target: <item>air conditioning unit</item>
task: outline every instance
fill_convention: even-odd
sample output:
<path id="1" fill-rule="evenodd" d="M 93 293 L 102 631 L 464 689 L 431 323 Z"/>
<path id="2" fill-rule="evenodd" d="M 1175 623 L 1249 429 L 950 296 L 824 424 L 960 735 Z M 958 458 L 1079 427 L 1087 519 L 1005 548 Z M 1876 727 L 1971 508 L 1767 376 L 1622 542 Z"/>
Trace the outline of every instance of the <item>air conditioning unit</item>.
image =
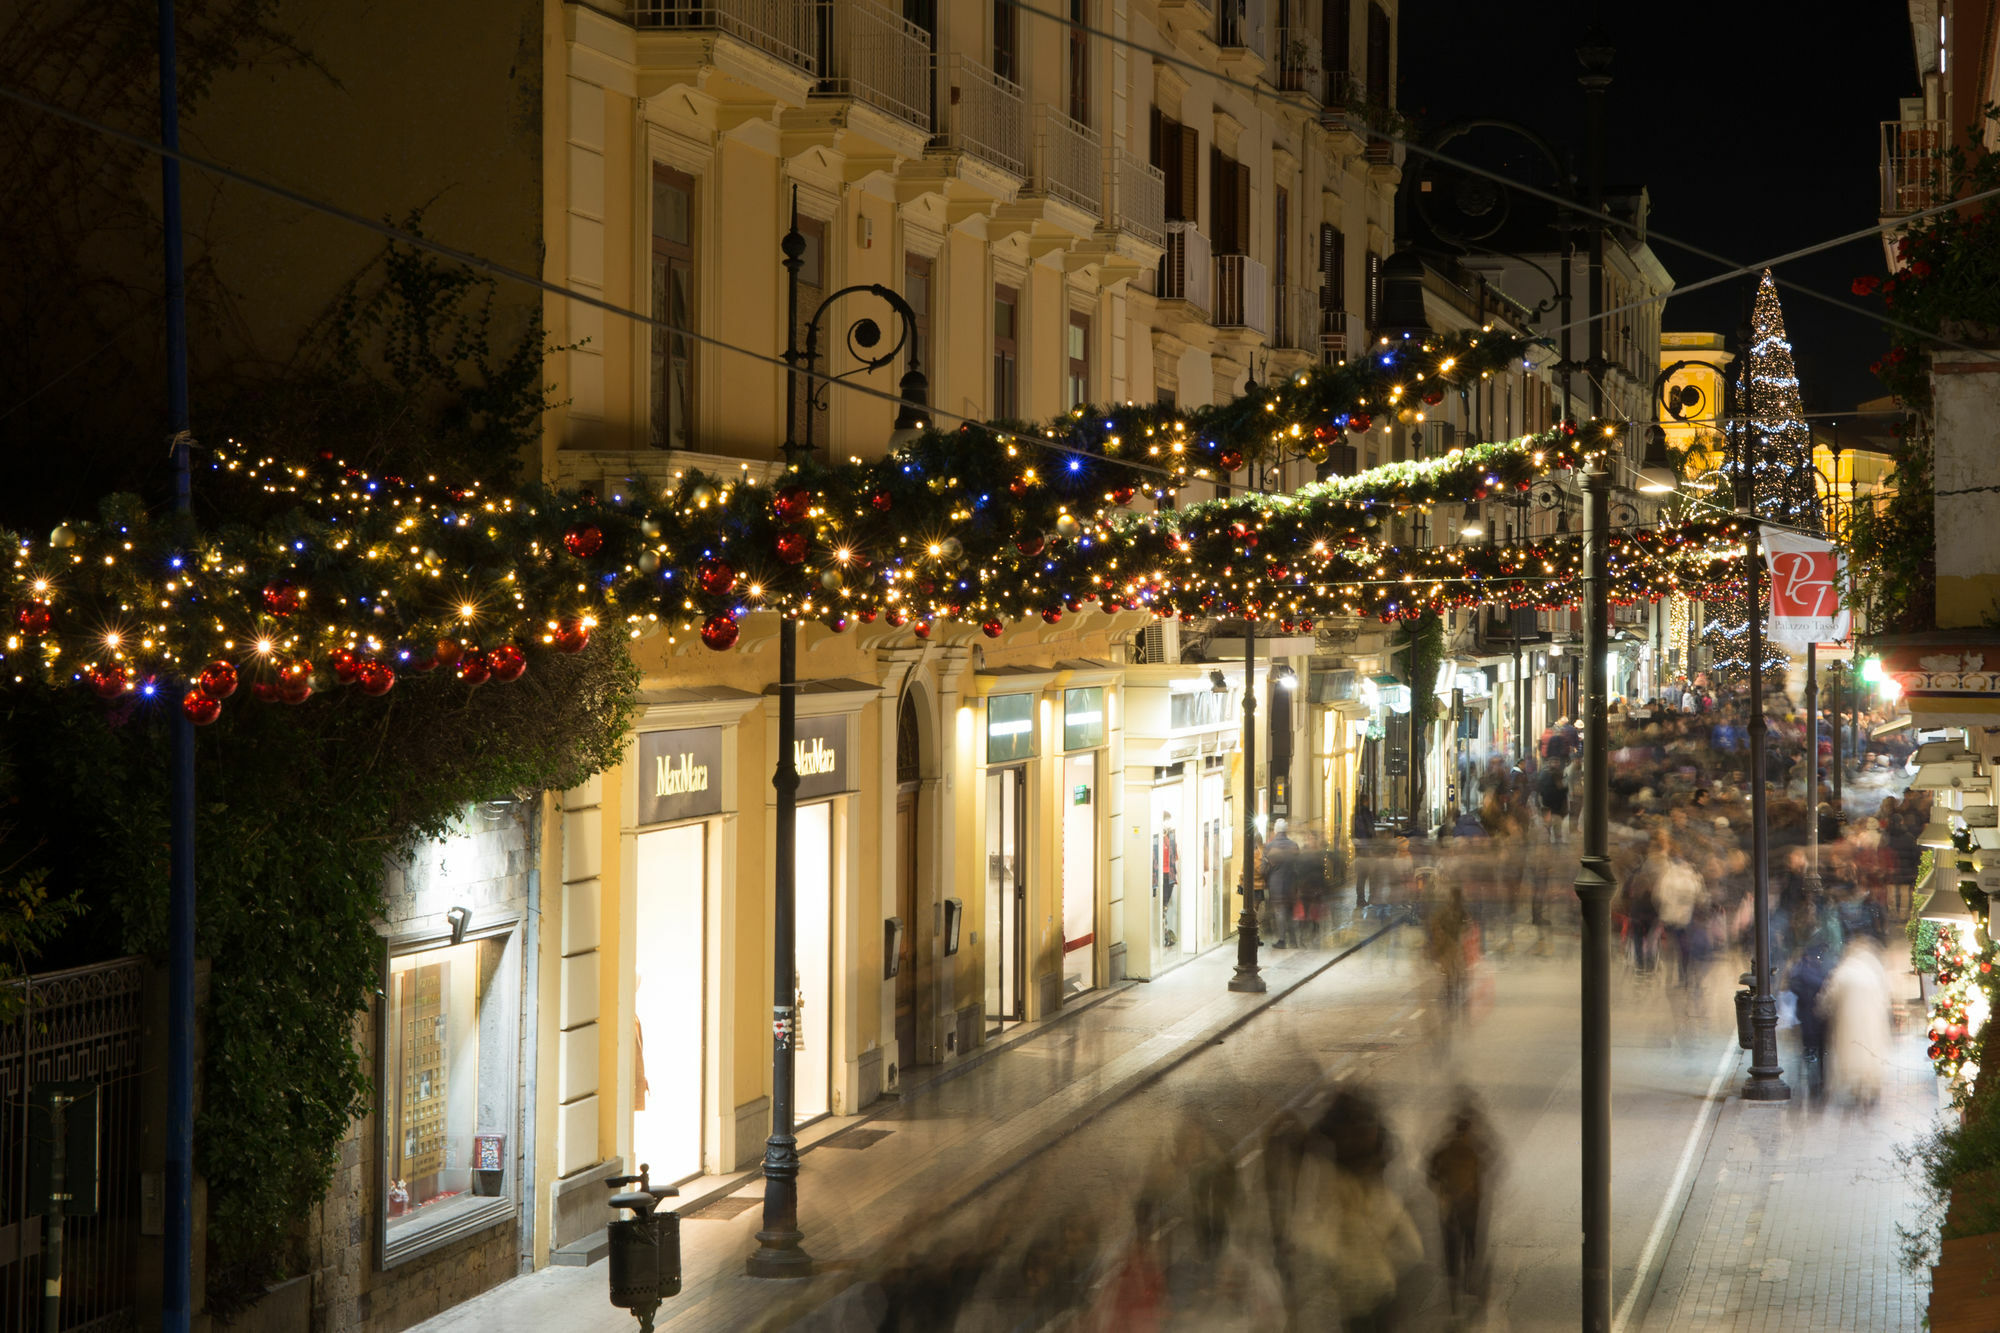
<path id="1" fill-rule="evenodd" d="M 1179 625 L 1177 621 L 1157 620 L 1140 630 L 1133 644 L 1133 659 L 1134 664 L 1155 665 L 1173 664 L 1179 661 Z"/>

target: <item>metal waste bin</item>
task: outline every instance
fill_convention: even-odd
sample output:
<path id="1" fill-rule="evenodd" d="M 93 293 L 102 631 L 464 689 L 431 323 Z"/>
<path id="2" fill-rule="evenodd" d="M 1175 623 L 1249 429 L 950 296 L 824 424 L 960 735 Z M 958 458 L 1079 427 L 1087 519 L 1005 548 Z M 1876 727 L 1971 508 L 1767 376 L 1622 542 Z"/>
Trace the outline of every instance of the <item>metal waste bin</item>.
<path id="1" fill-rule="evenodd" d="M 1741 988 L 1734 994 L 1738 1041 L 1740 1046 L 1745 1051 L 1752 1049 L 1753 1041 L 1752 1016 L 1754 973 L 1747 972 L 1740 975 Z"/>

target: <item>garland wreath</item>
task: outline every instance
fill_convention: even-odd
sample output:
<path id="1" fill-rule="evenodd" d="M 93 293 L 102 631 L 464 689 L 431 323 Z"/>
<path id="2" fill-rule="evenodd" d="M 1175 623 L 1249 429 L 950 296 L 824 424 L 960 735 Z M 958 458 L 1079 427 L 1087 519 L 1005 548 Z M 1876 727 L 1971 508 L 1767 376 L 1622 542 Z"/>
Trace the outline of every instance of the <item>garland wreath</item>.
<path id="1" fill-rule="evenodd" d="M 201 531 L 182 516 L 155 517 L 132 495 L 107 498 L 97 523 L 65 523 L 43 544 L 11 533 L 12 576 L 0 585 L 0 665 L 16 684 L 78 682 L 109 700 L 166 693 L 198 724 L 212 723 L 243 680 L 258 699 L 300 703 L 335 682 L 381 696 L 406 677 L 445 670 L 469 685 L 520 678 L 533 650 L 580 651 L 599 626 L 620 622 L 632 638 L 663 628 L 725 651 L 753 610 L 819 620 L 836 631 L 880 618 L 926 637 L 938 618 L 976 623 L 990 637 L 1031 616 L 1053 623 L 1087 605 L 1181 616 L 1246 615 L 1301 628 L 1329 614 L 1397 619 L 1481 602 L 1550 608 L 1576 601 L 1584 552 L 1574 538 L 1412 550 L 1389 544 L 1384 520 L 1398 513 L 1507 495 L 1598 455 L 1599 428 L 1570 426 L 1307 486 L 1290 495 L 1243 494 L 1175 510 L 1172 499 L 1188 481 L 1226 483 L 1253 458 L 1326 458 L 1381 411 L 1414 421 L 1459 379 L 1496 372 L 1522 353 L 1518 340 L 1476 337 L 1384 345 L 1365 362 L 1313 369 L 1227 404 L 1184 412 L 1157 405 L 1082 409 L 1040 431 L 980 425 L 926 433 L 905 450 L 875 461 L 791 466 L 768 482 L 687 472 L 661 497 L 616 500 L 535 485 L 513 494 L 362 472 L 328 455 L 301 464 L 227 445 L 215 452 L 204 491 L 229 512 L 266 517 Z M 1743 543 L 1733 520 L 1665 526 L 1609 539 L 1614 601 L 1728 587 L 1710 568 Z M 1142 492 L 1158 509 L 1129 509 Z"/>

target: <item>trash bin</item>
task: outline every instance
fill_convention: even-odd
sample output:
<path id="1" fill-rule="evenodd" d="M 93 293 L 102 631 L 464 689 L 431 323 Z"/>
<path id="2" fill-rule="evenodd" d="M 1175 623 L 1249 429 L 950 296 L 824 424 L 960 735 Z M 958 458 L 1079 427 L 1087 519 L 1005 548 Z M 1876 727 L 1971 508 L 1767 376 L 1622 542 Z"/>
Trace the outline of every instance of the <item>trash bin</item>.
<path id="1" fill-rule="evenodd" d="M 1734 995 L 1738 1039 L 1742 1050 L 1751 1050 L 1753 1045 L 1752 1008 L 1754 993 L 1752 987 L 1754 974 L 1747 972 L 1740 976 L 1741 987 Z"/>

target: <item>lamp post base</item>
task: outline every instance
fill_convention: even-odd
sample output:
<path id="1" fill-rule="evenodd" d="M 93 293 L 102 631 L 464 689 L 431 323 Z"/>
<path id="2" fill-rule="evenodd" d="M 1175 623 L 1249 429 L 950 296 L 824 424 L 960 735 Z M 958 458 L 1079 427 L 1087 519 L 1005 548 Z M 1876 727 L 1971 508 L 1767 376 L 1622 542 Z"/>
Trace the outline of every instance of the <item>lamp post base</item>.
<path id="1" fill-rule="evenodd" d="M 746 1260 L 746 1275 L 754 1278 L 791 1279 L 810 1277 L 815 1273 L 814 1260 L 800 1247 L 803 1237 L 801 1232 L 779 1233 L 759 1232 L 758 1237 L 760 1248 Z"/>
<path id="2" fill-rule="evenodd" d="M 1775 999 L 1769 992 L 1757 994 L 1752 1001 L 1752 1063 L 1742 1091 L 1743 1100 L 1755 1102 L 1782 1102 L 1791 1100 L 1792 1091 L 1784 1081 L 1782 1067 L 1777 1051 L 1777 1016 Z"/>
<path id="3" fill-rule="evenodd" d="M 1239 966 L 1226 987 L 1230 992 L 1263 994 L 1267 992 L 1268 988 L 1258 969 L 1253 967 L 1248 969 Z"/>

